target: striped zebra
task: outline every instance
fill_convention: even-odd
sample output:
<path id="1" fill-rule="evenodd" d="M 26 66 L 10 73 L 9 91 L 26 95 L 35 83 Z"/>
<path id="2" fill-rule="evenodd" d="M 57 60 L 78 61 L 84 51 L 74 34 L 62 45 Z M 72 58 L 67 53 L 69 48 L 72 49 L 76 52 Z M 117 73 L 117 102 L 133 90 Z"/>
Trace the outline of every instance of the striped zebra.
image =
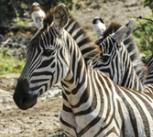
<path id="1" fill-rule="evenodd" d="M 116 51 L 111 53 L 115 56 L 113 59 L 111 54 L 108 55 L 110 56 L 104 56 L 101 52 L 98 46 L 93 43 L 87 36 L 85 31 L 84 30 L 76 20 L 69 14 L 68 18 L 68 22 L 64 28 L 67 30 L 76 42 L 79 47 L 80 48 L 83 55 L 87 64 L 88 64 L 89 61 L 94 59 L 97 58 L 97 53 L 100 54 L 100 53 L 103 55 L 97 61 L 96 65 L 94 64 L 95 67 L 106 74 L 116 83 L 122 86 L 129 88 L 138 90 L 142 90 L 143 88 L 141 82 L 135 74 L 135 72 L 130 72 L 133 70 L 132 65 L 128 66 L 123 66 L 128 64 L 124 64 L 124 61 L 122 61 L 124 65 L 119 64 L 122 66 L 122 70 L 121 68 L 117 68 L 116 63 L 120 57 L 117 52 L 115 55 L 115 53 Z M 48 22 L 52 21 L 52 19 L 48 18 L 47 17 Z M 124 49 L 120 48 L 121 53 Z M 108 58 L 108 60 L 104 60 L 104 58 Z M 115 24 L 113 28 L 115 28 L 116 30 Z M 106 43 L 107 46 L 110 43 Z M 95 51 L 99 50 L 99 53 Z M 105 29 L 104 25 L 102 28 Z M 106 52 L 105 55 L 107 54 Z M 108 61 L 109 59 L 109 63 Z M 105 34 L 106 36 L 106 33 Z M 127 77 L 128 76 L 130 77 Z"/>
<path id="2" fill-rule="evenodd" d="M 126 48 L 123 44 L 122 42 L 124 38 L 125 38 L 127 34 L 123 35 L 120 35 L 120 29 L 122 30 L 123 25 L 117 32 L 116 30 L 116 39 L 118 39 L 118 41 L 116 41 L 113 39 L 112 39 L 111 35 L 110 35 L 104 39 L 102 41 L 99 46 L 103 52 L 101 56 L 102 56 L 102 61 L 99 61 L 99 59 L 96 59 L 92 64 L 93 68 L 97 68 L 102 72 L 103 72 L 109 76 L 113 81 L 118 80 L 117 83 L 117 84 L 127 88 L 134 89 L 138 91 L 143 91 L 143 87 L 144 88 L 142 83 L 137 75 L 130 58 L 128 52 Z M 130 25 L 132 23 L 128 22 L 130 23 L 126 25 Z M 107 69 L 110 68 L 112 69 Z M 119 30 L 119 34 L 118 32 Z M 130 32 L 130 29 L 129 30 Z"/>
<path id="3" fill-rule="evenodd" d="M 132 38 L 130 34 L 127 34 L 127 36 L 123 41 L 124 45 L 127 49 L 128 53 L 134 68 L 136 72 L 142 83 L 145 83 L 145 80 L 148 69 L 146 65 L 146 64 L 143 63 L 140 56 L 139 51 Z M 101 18 L 99 17 L 95 17 L 97 18 L 94 18 L 92 22 L 93 26 L 94 29 L 97 35 L 98 39 L 97 44 L 100 45 L 101 41 L 111 34 L 118 30 L 121 26 L 122 25 L 116 22 L 112 22 L 108 27 L 109 28 L 103 27 L 103 28 L 100 26 L 105 26 L 105 24 L 103 20 L 101 22 Z M 105 28 L 107 29 L 104 29 Z"/>
<path id="4" fill-rule="evenodd" d="M 153 77 L 152 79 L 153 75 L 153 55 L 150 57 L 149 58 L 146 62 L 148 69 L 148 76 L 146 77 L 145 84 L 148 84 L 153 83 Z"/>
<path id="5" fill-rule="evenodd" d="M 152 81 L 148 81 L 153 78 L 152 64 L 152 56 L 151 58 L 148 62 L 148 66 L 149 74 L 145 77 L 148 79 L 145 79 L 145 84 L 141 82 L 138 75 L 137 74 L 129 56 L 128 52 L 126 48 L 122 42 L 126 36 L 127 34 L 128 33 L 124 33 L 124 35 L 120 35 L 120 29 L 121 31 L 123 26 L 121 26 L 115 33 L 116 33 L 116 39 L 119 41 L 115 41 L 110 35 L 102 40 L 100 44 L 98 45 L 100 46 L 102 51 L 103 51 L 102 58 L 103 56 L 103 62 L 105 62 L 105 64 L 100 61 L 99 59 L 95 59 L 92 63 L 92 67 L 97 69 L 106 74 L 114 81 L 118 78 L 117 84 L 121 86 L 125 87 L 129 89 L 133 89 L 137 91 L 143 92 L 148 94 L 149 93 L 153 93 Z M 108 65 L 111 68 L 109 73 Z M 130 26 L 131 23 L 130 22 L 126 25 Z M 117 77 L 111 77 L 112 76 L 116 75 L 115 76 Z M 130 29 L 129 27 L 129 31 L 131 31 Z"/>
<path id="6" fill-rule="evenodd" d="M 113 68 L 109 70 L 116 72 L 118 80 L 120 80 L 117 84 L 128 88 L 137 90 L 142 91 L 145 93 L 153 93 L 152 91 L 153 75 L 152 76 L 153 64 L 152 66 L 153 61 L 152 57 L 146 62 L 148 62 L 146 66 L 147 70 L 147 73 L 143 76 L 145 76 L 143 82 L 138 79 L 141 77 L 136 74 L 136 70 L 133 66 L 133 62 L 131 57 L 126 47 L 132 47 L 132 49 L 134 49 L 135 45 L 132 44 L 132 46 L 131 45 L 127 43 L 127 46 L 122 43 L 121 43 L 119 47 L 115 46 L 116 45 L 114 41 L 114 40 L 109 38 L 109 33 L 112 33 L 118 30 L 118 27 L 112 27 L 111 30 L 109 26 L 109 31 L 107 30 L 103 33 L 103 37 L 104 38 L 100 39 L 99 43 L 98 43 L 101 48 L 103 52 L 103 58 L 107 59 L 106 64 L 106 68 L 105 70 L 104 64 L 99 63 L 97 66 L 97 68 L 103 72 L 107 71 L 107 66 L 111 66 Z M 112 79 L 114 78 L 110 76 L 112 75 L 109 71 L 108 73 L 110 78 Z M 133 57 L 133 60 L 139 60 L 141 59 L 136 58 L 134 59 Z M 129 37 L 130 31 L 127 34 Z M 134 54 L 138 54 L 136 53 L 135 53 L 132 51 Z M 114 26 L 118 26 L 120 25 L 116 25 Z M 140 64 L 139 68 L 141 66 Z M 125 36 L 124 38 L 126 38 Z M 140 62 L 142 61 L 138 61 Z M 116 29 L 113 29 L 114 28 Z M 130 51 L 131 53 L 131 50 Z M 96 62 L 95 63 L 96 65 Z"/>
<path id="7" fill-rule="evenodd" d="M 83 55 L 71 35 L 64 29 L 64 25 L 67 23 L 68 15 L 64 5 L 60 5 L 55 8 L 50 16 L 52 19 L 52 23 L 44 22 L 44 28 L 32 39 L 28 49 L 26 64 L 18 81 L 13 98 L 18 107 L 22 109 L 27 109 L 35 105 L 39 96 L 44 92 L 55 84 L 61 82 L 63 89 L 62 93 L 63 95 L 63 105 L 60 119 L 63 129 L 68 136 L 75 137 L 153 137 L 153 98 L 148 95 L 123 88 L 114 84 L 111 79 L 98 70 L 91 67 L 86 63 Z M 120 30 L 121 35 L 129 30 L 127 25 Z M 114 41 L 118 41 L 115 33 L 111 36 Z"/>
<path id="8" fill-rule="evenodd" d="M 121 65 L 122 67 L 122 69 L 120 68 L 116 68 L 116 62 L 115 62 L 118 58 L 119 57 L 118 53 L 113 53 L 108 55 L 110 56 L 105 56 L 104 57 L 104 53 L 101 53 L 102 57 L 101 55 L 100 58 L 98 58 L 96 65 L 94 63 L 94 67 L 98 69 L 109 76 L 114 82 L 122 86 L 129 88 L 138 90 L 142 90 L 143 89 L 141 81 L 140 82 L 139 77 L 136 76 L 134 71 L 132 72 L 128 71 L 130 70 L 130 67 L 133 71 L 133 69 L 132 65 L 128 64 L 131 66 L 129 67 L 128 68 L 126 63 L 124 68 L 124 72 L 122 74 L 121 71 L 123 70 L 123 66 L 125 65 Z M 69 19 L 67 24 L 66 24 L 65 28 L 70 34 L 76 42 L 80 49 L 87 63 L 88 62 L 96 58 L 97 59 L 96 55 L 95 54 L 95 50 L 99 50 L 97 46 L 95 46 L 92 42 L 87 36 L 85 31 L 84 30 L 76 20 L 70 15 L 69 14 Z M 124 49 L 120 48 L 120 52 L 121 52 L 126 49 Z M 112 58 L 112 54 L 114 54 L 115 54 L 115 56 L 116 57 Z M 108 44 L 110 43 L 106 43 L 106 45 L 113 46 Z M 104 58 L 107 58 L 108 60 L 104 60 Z M 89 58 L 89 52 L 91 56 Z M 127 54 L 125 53 L 126 57 L 128 54 L 127 52 Z M 132 77 L 126 77 L 127 75 Z M 112 69 L 114 67 L 117 69 Z M 125 73 L 126 70 L 126 75 Z M 122 81 L 124 80 L 125 82 Z M 109 62 L 107 61 L 109 60 Z M 131 62 L 127 62 L 129 63 Z M 107 53 L 105 54 L 106 55 Z M 129 80 L 131 81 L 128 81 Z"/>

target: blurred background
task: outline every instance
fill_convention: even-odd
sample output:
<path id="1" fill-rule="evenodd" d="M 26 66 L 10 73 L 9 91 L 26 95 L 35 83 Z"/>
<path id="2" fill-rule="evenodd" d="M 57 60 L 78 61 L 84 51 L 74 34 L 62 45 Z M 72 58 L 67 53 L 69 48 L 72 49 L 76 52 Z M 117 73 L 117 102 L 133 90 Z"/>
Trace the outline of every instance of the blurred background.
<path id="1" fill-rule="evenodd" d="M 0 137 L 20 137 L 47 137 L 60 128 L 58 120 L 61 103 L 61 99 L 57 93 L 55 97 L 51 92 L 41 98 L 38 104 L 33 108 L 25 112 L 18 109 L 14 104 L 12 98 L 13 91 L 15 87 L 16 81 L 22 69 L 25 62 L 26 48 L 31 38 L 36 31 L 36 29 L 31 19 L 30 10 L 31 12 L 31 6 L 33 2 L 39 2 L 44 11 L 47 11 L 59 3 L 65 3 L 68 7 L 71 13 L 76 19 L 87 31 L 89 36 L 96 42 L 96 36 L 93 32 L 92 25 L 92 20 L 95 16 L 99 16 L 103 18 L 107 26 L 113 21 L 123 24 L 127 22 L 129 19 L 134 18 L 136 22 L 133 29 L 133 37 L 135 42 L 139 48 L 142 59 L 144 60 L 153 54 L 153 22 L 144 20 L 137 19 L 137 17 L 141 16 L 145 18 L 153 19 L 153 0 L 34 0 L 0 0 Z"/>
<path id="2" fill-rule="evenodd" d="M 19 73 L 23 65 L 26 51 L 26 47 L 31 37 L 36 30 L 32 21 L 30 13 L 31 11 L 31 6 L 34 0 L 0 0 L 0 59 L 1 57 L 0 66 L 0 75 L 10 73 Z M 153 14 L 152 16 L 153 8 L 153 0 L 37 0 L 45 11 L 46 11 L 53 7 L 58 3 L 62 2 L 66 4 L 70 10 L 72 14 L 82 25 L 86 29 L 93 40 L 96 40 L 95 34 L 93 32 L 91 24 L 92 19 L 96 16 L 102 17 L 108 26 L 112 21 L 115 21 L 122 24 L 128 21 L 129 19 L 138 17 L 140 16 L 148 18 L 153 19 Z M 153 52 L 153 37 L 153 23 L 148 21 L 142 20 L 137 20 L 134 30 L 134 35 L 135 41 L 139 47 L 143 57 L 149 57 Z"/>

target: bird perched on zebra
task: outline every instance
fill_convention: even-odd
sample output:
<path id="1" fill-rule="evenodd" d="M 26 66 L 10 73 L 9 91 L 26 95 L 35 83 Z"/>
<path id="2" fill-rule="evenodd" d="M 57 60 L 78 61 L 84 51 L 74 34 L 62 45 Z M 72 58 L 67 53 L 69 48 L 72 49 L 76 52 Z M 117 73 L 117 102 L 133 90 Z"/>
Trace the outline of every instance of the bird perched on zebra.
<path id="1" fill-rule="evenodd" d="M 95 17 L 92 22 L 94 31 L 96 32 L 98 40 L 99 38 L 100 40 L 103 36 L 104 31 L 106 30 L 106 26 L 103 19 L 99 17 Z"/>
<path id="2" fill-rule="evenodd" d="M 31 13 L 31 17 L 33 21 L 34 22 L 36 27 L 38 28 L 36 29 L 40 29 L 43 28 L 43 21 L 46 15 L 44 11 L 42 10 L 39 4 L 40 3 L 35 2 L 32 4 Z"/>
<path id="3" fill-rule="evenodd" d="M 73 38 L 64 28 L 68 20 L 68 13 L 64 5 L 59 5 L 50 13 L 48 18 L 54 19 L 38 32 L 37 36 L 31 40 L 29 47 L 28 45 L 27 61 L 19 79 L 14 93 L 13 98 L 17 106 L 22 109 L 26 109 L 30 108 L 36 104 L 37 98 L 55 84 L 61 82 L 63 89 L 62 93 L 63 103 L 60 119 L 63 128 L 66 134 L 71 137 L 147 137 L 153 137 L 153 99 L 151 96 L 121 87 L 113 83 L 111 79 L 97 69 L 94 69 L 87 64 L 76 42 Z M 110 36 L 115 41 L 120 45 L 120 40 L 129 30 L 129 23 Z"/>

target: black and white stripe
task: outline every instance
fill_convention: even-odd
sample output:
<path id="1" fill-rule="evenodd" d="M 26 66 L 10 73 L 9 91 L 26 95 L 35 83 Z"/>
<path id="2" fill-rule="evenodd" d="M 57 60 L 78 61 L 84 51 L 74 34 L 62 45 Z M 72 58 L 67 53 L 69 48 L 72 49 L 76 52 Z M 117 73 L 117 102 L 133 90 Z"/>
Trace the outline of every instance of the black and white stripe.
<path id="1" fill-rule="evenodd" d="M 97 69 L 93 69 L 89 64 L 88 66 L 81 52 L 73 38 L 59 24 L 59 22 L 63 21 L 61 15 L 66 15 L 64 6 L 58 6 L 52 16 L 55 16 L 59 18 L 54 18 L 54 22 L 39 34 L 36 38 L 36 44 L 32 39 L 30 47 L 34 48 L 34 51 L 38 51 L 38 46 L 41 50 L 39 57 L 40 62 L 41 62 L 39 66 L 35 65 L 34 67 L 28 64 L 25 65 L 26 71 L 24 71 L 25 75 L 22 73 L 19 80 L 21 80 L 23 75 L 27 78 L 28 87 L 25 87 L 23 81 L 19 81 L 18 82 L 14 95 L 14 100 L 18 106 L 22 109 L 27 109 L 35 104 L 35 100 L 36 100 L 39 95 L 39 88 L 37 88 L 37 82 L 35 82 L 35 86 L 38 91 L 36 92 L 35 88 L 30 88 L 31 80 L 35 75 L 39 76 L 45 76 L 50 77 L 46 83 L 47 84 L 49 80 L 51 87 L 58 82 L 61 82 L 63 89 L 63 106 L 60 119 L 64 130 L 68 136 L 79 137 L 125 137 L 153 137 L 153 98 L 146 94 L 141 93 L 126 89 L 117 85 L 113 83 L 111 79 Z M 33 55 L 30 49 L 28 56 L 33 56 Z M 43 90 L 44 84 L 38 84 Z M 49 47 L 49 52 L 50 53 L 45 53 L 47 48 L 47 52 Z M 31 61 L 27 58 L 27 63 Z M 33 64 L 37 64 L 37 58 L 35 63 Z M 41 75 L 39 73 L 41 69 Z M 34 96 L 36 93 L 38 96 Z M 48 61 L 44 64 L 42 63 Z"/>
<path id="2" fill-rule="evenodd" d="M 138 61 L 135 61 L 136 59 L 134 60 L 134 56 L 136 56 L 135 50 L 128 48 L 131 47 L 133 48 L 135 46 L 131 46 L 129 42 L 127 45 L 127 46 L 122 47 L 118 49 L 119 50 L 114 49 L 116 44 L 114 41 L 106 40 L 104 46 L 100 46 L 100 47 L 102 50 L 102 51 L 100 59 L 97 59 L 95 64 L 93 66 L 101 71 L 111 78 L 113 81 L 119 85 L 129 88 L 138 90 L 142 90 L 143 89 L 142 84 L 142 80 L 141 82 L 140 78 L 135 70 L 136 68 L 134 67 L 138 65 L 135 65 L 131 64 L 130 58 L 131 59 L 132 57 L 134 61 L 138 64 Z M 70 16 L 69 15 L 69 20 L 65 28 L 71 35 L 78 45 L 85 59 L 85 61 L 87 57 L 87 61 L 90 60 L 97 58 L 96 56 L 94 57 L 95 54 L 92 55 L 93 49 L 96 49 L 96 47 L 90 40 L 87 36 L 85 32 L 76 20 Z M 125 48 L 127 48 L 132 51 L 129 53 L 125 50 L 128 50 Z M 124 37 L 123 41 L 124 39 L 127 43 L 127 37 Z M 89 52 L 92 56 L 92 58 L 89 58 Z M 128 58 L 125 63 L 125 60 L 122 59 L 124 58 L 124 59 Z M 139 65 L 139 68 L 142 68 L 142 66 Z M 107 50 L 105 50 L 101 48 L 105 48 Z M 116 64 L 117 62 L 118 64 L 118 65 Z M 106 53 L 109 52 L 111 53 Z M 120 61 L 120 65 L 119 63 Z"/>
<path id="3" fill-rule="evenodd" d="M 143 84 L 145 81 L 145 80 L 147 73 L 147 66 L 142 62 L 139 51 L 137 47 L 132 38 L 131 33 L 132 32 L 128 31 L 126 36 L 123 40 L 123 44 L 126 48 L 130 58 L 132 64 L 135 70 L 137 75 L 140 79 Z M 97 30 L 101 31 L 102 35 L 99 37 L 98 38 L 97 43 L 99 46 L 103 39 L 104 39 L 111 34 L 112 34 L 118 30 L 121 26 L 121 24 L 114 22 L 112 22 L 105 30 L 100 28 L 99 27 L 100 23 L 98 24 L 93 24 L 93 26 L 95 26 L 100 29 Z M 101 24 L 105 25 L 104 21 L 103 23 L 102 21 Z M 96 32 L 97 36 L 99 35 L 98 33 L 100 32 Z M 93 20 L 95 20 L 94 18 Z"/>

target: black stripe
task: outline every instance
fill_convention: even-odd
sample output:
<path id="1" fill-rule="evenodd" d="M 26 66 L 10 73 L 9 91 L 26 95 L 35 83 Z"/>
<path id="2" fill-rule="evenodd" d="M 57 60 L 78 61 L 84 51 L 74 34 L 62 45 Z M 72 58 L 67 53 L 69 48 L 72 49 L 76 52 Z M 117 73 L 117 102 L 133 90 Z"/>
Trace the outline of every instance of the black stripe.
<path id="1" fill-rule="evenodd" d="M 80 137 L 85 133 L 93 126 L 97 123 L 98 123 L 98 122 L 101 118 L 100 117 L 96 117 L 95 119 L 90 122 L 87 126 L 78 133 L 78 137 Z"/>
<path id="2" fill-rule="evenodd" d="M 85 89 L 83 92 L 82 96 L 80 97 L 82 98 L 80 98 L 78 103 L 74 105 L 71 105 L 72 108 L 77 108 L 78 107 L 87 101 L 89 97 L 88 89 Z"/>
<path id="3" fill-rule="evenodd" d="M 68 107 L 63 104 L 63 110 L 70 113 L 73 113 L 72 109 Z"/>

